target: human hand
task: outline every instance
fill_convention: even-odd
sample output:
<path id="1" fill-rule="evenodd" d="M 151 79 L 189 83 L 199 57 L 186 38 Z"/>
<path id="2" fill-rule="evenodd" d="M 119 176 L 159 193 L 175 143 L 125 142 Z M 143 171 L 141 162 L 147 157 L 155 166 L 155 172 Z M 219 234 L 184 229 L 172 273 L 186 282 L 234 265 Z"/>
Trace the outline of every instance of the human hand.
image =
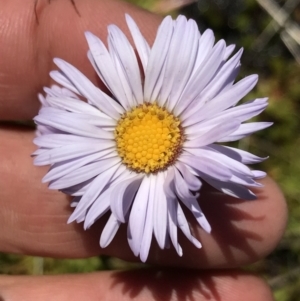
<path id="1" fill-rule="evenodd" d="M 211 236 L 205 233 L 192 222 L 194 232 L 204 246 L 199 251 L 183 237 L 179 238 L 184 248 L 184 256 L 179 258 L 173 249 L 161 251 L 155 244 L 151 247 L 148 262 L 157 266 L 149 270 L 122 272 L 107 272 L 84 275 L 75 275 L 32 277 L 8 277 L 4 276 L 0 278 L 0 295 L 5 300 L 94 300 L 101 299 L 110 300 L 167 300 L 172 298 L 183 299 L 193 296 L 195 300 L 213 299 L 218 300 L 272 300 L 269 290 L 262 281 L 252 275 L 231 269 L 253 262 L 266 255 L 275 247 L 284 230 L 286 219 L 286 209 L 283 197 L 274 182 L 268 178 L 262 181 L 265 187 L 254 192 L 258 195 L 258 200 L 249 202 L 215 194 L 208 187 L 201 192 L 200 203 L 213 229 Z M 103 0 L 75 1 L 80 14 L 79 18 L 70 1 L 52 1 L 50 6 L 47 1 L 38 3 L 37 9 L 39 20 L 37 25 L 32 0 L 12 0 L 6 3 L 2 0 L 0 16 L 0 75 L 0 120 L 23 120 L 30 119 L 37 114 L 39 106 L 36 95 L 45 86 L 51 86 L 49 71 L 55 69 L 52 58 L 57 57 L 64 59 L 82 71 L 96 84 L 100 84 L 86 57 L 87 45 L 84 39 L 83 31 L 89 30 L 105 41 L 107 24 L 114 23 L 126 32 L 124 13 L 130 13 L 139 25 L 144 35 L 152 41 L 160 19 L 125 3 L 115 1 Z M 0 130 L 0 153 L 2 160 L 0 168 L 0 195 L 2 228 L 0 232 L 0 251 L 32 255 L 70 258 L 87 257 L 101 253 L 122 258 L 126 260 L 136 260 L 127 244 L 125 228 L 121 229 L 110 246 L 102 250 L 98 243 L 100 234 L 105 223 L 105 219 L 101 219 L 91 230 L 84 232 L 81 224 L 65 224 L 71 212 L 69 205 L 69 197 L 59 192 L 47 190 L 46 185 L 41 184 L 41 179 L 47 169 L 34 167 L 30 155 L 35 149 L 32 143 L 34 132 L 23 128 L 2 126 Z M 171 270 L 165 266 L 176 268 Z"/>

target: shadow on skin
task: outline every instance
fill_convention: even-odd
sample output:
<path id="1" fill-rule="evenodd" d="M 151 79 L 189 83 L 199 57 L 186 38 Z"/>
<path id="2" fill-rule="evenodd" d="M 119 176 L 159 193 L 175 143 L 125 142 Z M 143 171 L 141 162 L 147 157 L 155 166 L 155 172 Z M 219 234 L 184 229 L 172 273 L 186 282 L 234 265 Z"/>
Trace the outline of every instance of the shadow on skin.
<path id="1" fill-rule="evenodd" d="M 255 192 L 259 200 L 247 201 L 227 196 L 210 187 L 206 184 L 199 202 L 202 209 L 212 228 L 212 232 L 211 233 L 224 256 L 231 266 L 238 266 L 240 261 L 236 259 L 235 253 L 232 249 L 237 249 L 243 253 L 252 261 L 259 259 L 259 256 L 251 245 L 250 241 L 253 240 L 258 242 L 263 241 L 263 237 L 250 228 L 240 227 L 239 222 L 245 223 L 249 222 L 253 223 L 258 222 L 262 222 L 266 216 L 259 213 L 255 216 L 246 211 L 248 209 L 242 210 L 241 205 L 248 202 L 263 202 L 265 198 L 263 194 L 263 189 L 255 191 Z M 203 245 L 202 251 L 204 256 L 210 251 L 205 248 L 205 243 Z M 196 224 L 191 227 L 195 230 Z"/>
<path id="2" fill-rule="evenodd" d="M 130 297 L 130 299 L 135 299 L 140 295 L 142 291 L 149 291 L 153 298 L 158 301 L 163 300 L 167 301 L 172 300 L 184 301 L 188 300 L 192 301 L 201 299 L 199 296 L 206 300 L 215 300 L 220 301 L 221 299 L 214 280 L 213 277 L 209 276 L 201 277 L 201 273 L 192 270 L 176 269 L 159 270 L 155 269 L 147 269 L 143 270 L 137 270 L 116 272 L 112 274 L 113 281 L 112 284 L 112 290 L 118 286 L 122 286 L 122 292 Z"/>

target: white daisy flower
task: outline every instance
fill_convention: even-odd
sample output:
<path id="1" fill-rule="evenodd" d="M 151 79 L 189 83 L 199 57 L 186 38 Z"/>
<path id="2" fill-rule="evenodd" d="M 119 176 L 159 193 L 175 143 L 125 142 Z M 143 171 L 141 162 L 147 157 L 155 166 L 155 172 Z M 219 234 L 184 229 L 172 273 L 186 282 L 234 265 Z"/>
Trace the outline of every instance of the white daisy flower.
<path id="1" fill-rule="evenodd" d="M 84 222 L 85 230 L 108 211 L 111 215 L 101 235 L 100 246 L 104 248 L 111 242 L 122 223 L 128 223 L 127 239 L 133 253 L 143 261 L 147 259 L 153 236 L 161 249 L 167 247 L 171 241 L 178 254 L 182 256 L 182 249 L 178 241 L 177 234 L 178 227 L 197 248 L 201 248 L 201 244 L 191 233 L 188 222 L 182 208 L 187 206 L 203 230 L 209 233 L 211 228 L 197 201 L 203 180 L 224 193 L 243 199 L 256 199 L 249 187 L 261 187 L 255 180 L 265 176 L 265 172 L 250 170 L 245 164 L 260 163 L 263 159 L 241 150 L 218 144 L 222 142 L 236 141 L 252 133 L 270 126 L 269 122 L 242 123 L 261 112 L 267 107 L 267 98 L 256 99 L 236 106 L 239 101 L 254 87 L 258 79 L 257 75 L 252 75 L 234 83 L 240 67 L 241 49 L 229 59 L 234 49 L 233 45 L 226 46 L 224 39 L 214 44 L 215 39 L 212 31 L 208 29 L 203 34 L 199 33 L 196 23 L 180 15 L 175 21 L 169 16 L 164 19 L 158 30 L 154 45 L 150 47 L 132 18 L 126 14 L 126 20 L 134 43 L 133 47 L 122 31 L 115 24 L 108 27 L 108 47 L 90 32 L 85 32 L 89 47 L 88 58 L 98 75 L 111 93 L 107 94 L 94 85 L 75 67 L 58 58 L 53 60 L 61 71 L 51 71 L 50 76 L 63 87 L 45 88 L 46 97 L 39 96 L 43 106 L 34 120 L 38 126 L 38 135 L 34 142 L 39 148 L 35 153 L 34 165 L 52 165 L 42 182 L 49 182 L 49 189 L 57 189 L 75 197 L 71 205 L 75 208 L 68 222 Z"/>

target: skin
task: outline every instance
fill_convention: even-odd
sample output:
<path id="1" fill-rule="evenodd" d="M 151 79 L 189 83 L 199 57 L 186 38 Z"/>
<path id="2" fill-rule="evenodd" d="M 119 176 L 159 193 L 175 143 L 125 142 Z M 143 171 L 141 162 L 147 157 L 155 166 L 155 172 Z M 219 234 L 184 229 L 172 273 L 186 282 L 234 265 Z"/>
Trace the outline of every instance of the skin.
<path id="1" fill-rule="evenodd" d="M 256 191 L 259 200 L 247 202 L 219 194 L 208 187 L 204 187 L 199 202 L 213 229 L 210 236 L 196 225 L 192 217 L 187 213 L 193 232 L 203 245 L 202 249 L 196 249 L 180 234 L 179 239 L 184 251 L 183 257 L 179 258 L 173 249 L 161 251 L 154 242 L 147 262 L 154 265 L 151 269 L 117 272 L 105 272 L 80 275 L 44 276 L 0 276 L 0 300 L 93 300 L 183 300 L 187 299 L 228 301 L 243 300 L 273 300 L 270 290 L 264 282 L 255 276 L 241 271 L 237 267 L 254 262 L 270 253 L 278 243 L 284 231 L 287 218 L 286 204 L 279 188 L 269 177 L 261 181 L 265 187 Z M 45 86 L 51 85 L 49 71 L 54 69 L 52 57 L 61 57 L 77 67 L 95 83 L 103 87 L 86 58 L 87 44 L 82 33 L 87 29 L 106 41 L 106 25 L 115 23 L 128 35 L 123 14 L 128 12 L 135 19 L 144 35 L 152 44 L 160 18 L 123 2 L 112 0 L 77 0 L 76 4 L 80 17 L 68 1 L 39 1 L 37 8 L 39 24 L 35 21 L 34 0 L 0 0 L 0 120 L 29 120 L 37 114 L 39 106 L 36 95 Z M 115 256 L 132 261 L 136 260 L 128 246 L 126 239 L 126 226 L 121 229 L 109 247 L 102 249 L 98 245 L 99 237 L 107 217 L 102 218 L 88 231 L 83 231 L 82 224 L 65 224 L 71 212 L 69 197 L 57 191 L 51 191 L 41 181 L 48 168 L 34 167 L 30 155 L 36 149 L 32 142 L 35 133 L 30 129 L 2 124 L 0 128 L 0 207 L 0 251 L 14 253 L 62 258 L 81 258 L 101 254 Z"/>

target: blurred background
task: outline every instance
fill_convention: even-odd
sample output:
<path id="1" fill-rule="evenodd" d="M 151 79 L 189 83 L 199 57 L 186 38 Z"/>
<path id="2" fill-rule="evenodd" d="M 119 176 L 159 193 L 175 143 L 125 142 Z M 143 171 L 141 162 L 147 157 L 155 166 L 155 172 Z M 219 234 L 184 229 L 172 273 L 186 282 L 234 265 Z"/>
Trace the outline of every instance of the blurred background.
<path id="1" fill-rule="evenodd" d="M 259 74 L 260 79 L 255 91 L 244 100 L 269 96 L 270 104 L 264 113 L 259 116 L 257 120 L 275 122 L 272 127 L 256 134 L 239 142 L 239 147 L 260 156 L 270 156 L 270 158 L 256 168 L 264 170 L 279 183 L 287 199 L 289 210 L 289 220 L 287 229 L 284 237 L 275 251 L 266 258 L 246 268 L 257 273 L 266 279 L 270 285 L 277 301 L 300 301 L 300 156 L 296 147 L 300 142 L 300 72 L 300 0 L 166 0 L 126 0 L 148 10 L 163 15 L 170 14 L 175 17 L 179 14 L 195 19 L 201 32 L 207 28 L 213 29 L 217 39 L 224 38 L 228 44 L 236 44 L 237 48 L 245 47 L 240 77 L 254 73 Z M 122 268 L 128 268 L 135 266 L 114 258 L 104 257 L 97 257 L 81 260 L 61 260 L 4 254 L 0 254 L 0 273 L 11 274 L 49 274 L 87 272 L 98 270 Z"/>

